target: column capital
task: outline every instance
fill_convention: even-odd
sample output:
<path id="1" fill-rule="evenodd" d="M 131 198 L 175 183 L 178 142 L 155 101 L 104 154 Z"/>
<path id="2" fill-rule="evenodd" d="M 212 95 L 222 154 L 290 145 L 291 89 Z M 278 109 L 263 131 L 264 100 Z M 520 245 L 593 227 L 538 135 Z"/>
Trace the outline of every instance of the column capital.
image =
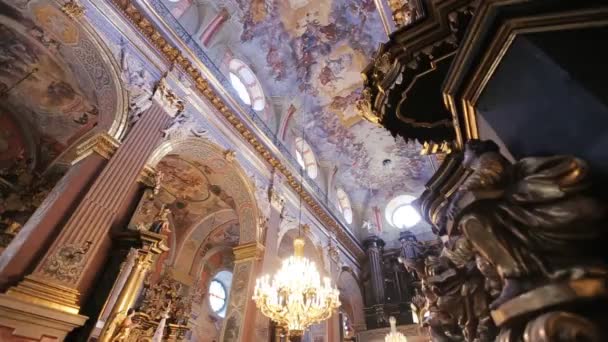
<path id="1" fill-rule="evenodd" d="M 337 265 L 340 263 L 339 252 L 338 247 L 333 245 L 330 245 L 328 248 L 328 253 L 331 260 Z"/>
<path id="2" fill-rule="evenodd" d="M 283 195 L 273 188 L 269 189 L 270 200 L 271 206 L 279 212 L 279 213 L 282 212 L 283 208 L 285 204 L 285 199 Z"/>
<path id="3" fill-rule="evenodd" d="M 373 235 L 363 240 L 363 244 L 366 250 L 368 250 L 372 248 L 381 248 L 385 246 L 385 242 L 379 237 L 375 235 Z"/>
<path id="4" fill-rule="evenodd" d="M 156 180 L 158 173 L 156 169 L 153 166 L 146 164 L 142 169 L 138 177 L 137 181 L 142 184 L 148 187 L 153 188 L 158 185 Z"/>
<path id="5" fill-rule="evenodd" d="M 185 109 L 183 101 L 177 97 L 177 96 L 168 86 L 165 77 L 161 78 L 156 86 L 153 96 L 153 98 L 165 111 L 170 117 L 175 117 Z"/>
<path id="6" fill-rule="evenodd" d="M 72 164 L 75 164 L 79 161 L 94 153 L 96 153 L 105 159 L 110 159 L 114 154 L 120 145 L 120 142 L 107 133 L 103 132 L 97 134 L 80 144 L 76 149 L 76 157 Z"/>
<path id="7" fill-rule="evenodd" d="M 257 242 L 252 242 L 240 245 L 233 248 L 233 252 L 235 257 L 235 262 L 239 262 L 253 260 L 260 260 L 264 252 L 264 246 Z"/>

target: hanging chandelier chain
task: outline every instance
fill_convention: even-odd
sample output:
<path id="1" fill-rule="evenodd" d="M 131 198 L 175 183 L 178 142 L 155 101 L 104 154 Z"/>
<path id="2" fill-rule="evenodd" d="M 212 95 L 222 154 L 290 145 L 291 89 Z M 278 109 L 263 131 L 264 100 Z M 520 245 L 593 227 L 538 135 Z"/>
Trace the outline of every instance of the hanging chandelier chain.
<path id="1" fill-rule="evenodd" d="M 275 322 L 281 327 L 287 330 L 290 336 L 301 336 L 308 327 L 314 324 L 330 318 L 340 305 L 338 288 L 332 287 L 330 278 L 326 277 L 322 278 L 315 264 L 304 256 L 304 240 L 302 236 L 302 197 L 305 166 L 300 169 L 299 211 L 298 222 L 298 238 L 294 239 L 294 255 L 282 261 L 282 266 L 271 279 L 269 275 L 265 275 L 257 279 L 253 299 L 261 312 Z M 302 124 L 302 142 L 305 137 L 304 126 Z"/>

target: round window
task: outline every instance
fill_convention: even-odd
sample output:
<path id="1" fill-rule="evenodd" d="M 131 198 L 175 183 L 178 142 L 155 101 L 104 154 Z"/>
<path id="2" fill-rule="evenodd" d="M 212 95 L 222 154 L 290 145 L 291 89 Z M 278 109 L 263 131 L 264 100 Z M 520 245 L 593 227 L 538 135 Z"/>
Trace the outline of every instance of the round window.
<path id="1" fill-rule="evenodd" d="M 408 195 L 401 195 L 392 199 L 387 205 L 385 212 L 386 220 L 393 226 L 400 229 L 410 228 L 418 224 L 421 219 L 421 217 L 417 210 L 412 205 L 412 203 L 415 199 L 415 197 Z"/>

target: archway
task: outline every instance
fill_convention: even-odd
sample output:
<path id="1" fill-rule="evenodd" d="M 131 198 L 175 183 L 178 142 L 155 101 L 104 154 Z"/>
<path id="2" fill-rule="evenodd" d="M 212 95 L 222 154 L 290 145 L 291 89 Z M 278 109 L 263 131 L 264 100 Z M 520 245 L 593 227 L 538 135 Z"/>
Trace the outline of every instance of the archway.
<path id="1" fill-rule="evenodd" d="M 365 321 L 363 296 L 359 281 L 357 277 L 349 267 L 343 267 L 343 268 L 338 277 L 338 281 L 337 282 L 340 293 L 340 300 L 342 304 L 341 308 L 346 314 L 352 325 L 355 332 L 364 330 L 366 326 Z"/>
<path id="2" fill-rule="evenodd" d="M 258 211 L 253 190 L 242 169 L 234 160 L 226 156 L 225 150 L 204 139 L 193 138 L 166 141 L 156 151 L 148 164 L 154 167 L 161 176 L 161 189 L 152 199 L 144 197 L 142 201 L 148 203 L 140 205 L 150 216 L 159 211 L 163 206 L 171 211 L 170 219 L 172 230 L 168 240 L 173 249 L 171 253 L 159 258 L 154 272 L 150 278 L 150 282 L 161 281 L 168 283 L 179 283 L 180 297 L 186 298 L 189 304 L 187 317 L 183 315 L 191 332 L 191 340 L 222 339 L 226 333 L 239 335 L 243 309 L 250 294 L 249 280 L 253 275 L 253 260 L 236 260 L 233 250 L 244 245 L 257 244 L 258 234 Z M 226 306 L 217 306 L 220 301 Z"/>

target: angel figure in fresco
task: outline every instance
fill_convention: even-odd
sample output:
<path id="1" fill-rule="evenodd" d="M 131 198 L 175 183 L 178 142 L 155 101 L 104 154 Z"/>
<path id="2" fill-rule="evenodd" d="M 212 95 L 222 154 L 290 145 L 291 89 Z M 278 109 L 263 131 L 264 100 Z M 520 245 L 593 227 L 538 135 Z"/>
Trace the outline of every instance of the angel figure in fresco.
<path id="1" fill-rule="evenodd" d="M 168 217 L 170 213 L 171 215 L 171 211 L 168 207 L 167 209 L 165 204 L 163 204 L 154 219 L 150 227 L 150 231 L 157 234 L 171 233 L 169 218 Z"/>

